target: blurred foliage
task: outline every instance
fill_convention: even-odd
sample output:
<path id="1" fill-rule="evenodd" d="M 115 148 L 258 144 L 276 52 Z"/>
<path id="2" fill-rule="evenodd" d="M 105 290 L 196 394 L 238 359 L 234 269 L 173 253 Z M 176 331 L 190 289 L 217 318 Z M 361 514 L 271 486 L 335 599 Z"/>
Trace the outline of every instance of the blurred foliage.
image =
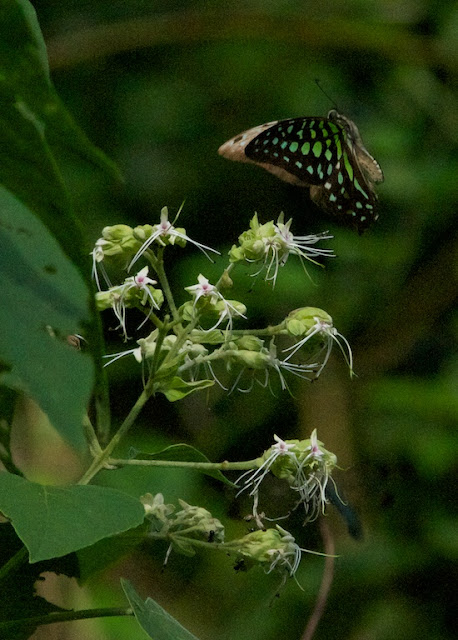
<path id="1" fill-rule="evenodd" d="M 201 393 L 173 406 L 158 397 L 141 415 L 134 445 L 151 452 L 183 440 L 201 449 L 211 459 L 247 459 L 260 454 L 276 433 L 282 437 L 308 437 L 313 428 L 346 472 L 339 475 L 348 498 L 359 510 L 365 530 L 364 542 L 353 542 L 330 509 L 329 524 L 336 537 L 336 574 L 326 612 L 314 637 L 353 640 L 415 640 L 419 633 L 430 640 L 452 638 L 453 609 L 446 594 L 452 593 L 454 576 L 449 568 L 458 551 L 452 501 L 457 419 L 456 384 L 456 210 L 457 141 L 456 74 L 457 6 L 449 0 L 349 0 L 345 1 L 250 0 L 239 2 L 112 0 L 36 0 L 34 4 L 47 42 L 53 80 L 62 99 L 91 139 L 117 162 L 126 179 L 120 186 L 77 159 L 67 158 L 68 176 L 90 249 L 104 225 L 155 223 L 164 204 L 175 210 L 186 200 L 180 222 L 193 238 L 219 248 L 229 248 L 256 210 L 264 222 L 283 212 L 294 218 L 293 231 L 304 234 L 330 229 L 338 259 L 328 262 L 326 270 L 310 269 L 313 284 L 292 260 L 280 274 L 274 294 L 260 281 L 249 295 L 249 314 L 254 323 L 278 321 L 287 309 L 306 304 L 325 308 L 353 346 L 357 378 L 353 381 L 336 355 L 317 383 L 294 385 L 294 398 L 257 389 L 250 394 Z M 274 578 L 257 573 L 235 573 L 228 558 L 200 556 L 191 560 L 172 556 L 164 574 L 160 569 L 166 549 L 143 547 L 109 576 L 129 578 L 141 594 L 155 599 L 202 640 L 299 640 L 312 610 L 321 580 L 323 560 L 305 556 L 298 577 L 304 592 L 291 582 L 270 607 L 277 585 Z M 223 141 L 250 126 L 290 116 L 323 115 L 334 105 L 315 85 L 315 77 L 347 116 L 356 121 L 367 147 L 383 168 L 386 181 L 379 187 L 380 219 L 362 238 L 323 217 L 302 190 L 288 186 L 257 168 L 227 162 L 215 153 Z M 239 506 L 230 490 L 199 474 L 128 469 L 123 473 L 132 493 L 162 490 L 168 502 L 178 498 L 201 503 L 218 517 L 232 516 L 236 533 L 246 530 L 240 519 L 249 505 Z M 123 360 L 109 368 L 114 417 L 123 418 L 142 386 L 137 364 Z M 222 271 L 224 256 L 214 266 L 190 248 L 174 254 L 173 277 L 179 287 L 194 283 L 199 270 L 209 277 Z M 89 582 L 95 606 L 122 604 L 118 583 L 98 577 Z M 97 639 L 138 638 L 127 620 L 97 623 Z M 319 548 L 321 543 L 313 525 L 302 530 L 299 516 L 294 533 L 302 547 Z M 122 346 L 109 318 L 105 331 L 110 353 Z M 271 509 L 283 499 L 274 486 Z M 246 293 L 253 284 L 245 278 L 241 286 Z M 103 472 L 103 483 L 114 482 L 109 472 Z"/>

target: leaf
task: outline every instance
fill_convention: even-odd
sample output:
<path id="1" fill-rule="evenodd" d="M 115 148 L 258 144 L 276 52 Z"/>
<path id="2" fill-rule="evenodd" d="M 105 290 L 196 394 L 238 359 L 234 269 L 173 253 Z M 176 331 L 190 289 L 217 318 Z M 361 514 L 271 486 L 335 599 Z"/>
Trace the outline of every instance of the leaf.
<path id="1" fill-rule="evenodd" d="M 5 94 L 13 96 L 17 103 L 25 105 L 29 113 L 44 127 L 48 141 L 52 144 L 57 143 L 74 152 L 115 177 L 120 178 L 119 168 L 92 144 L 70 115 L 58 96 L 51 81 L 46 49 L 34 8 L 28 0 L 2 0 L 0 11 L 0 58 L 4 72 L 0 82 L 0 95 Z"/>
<path id="2" fill-rule="evenodd" d="M 2 302 L 0 306 L 0 361 L 6 371 L 0 374 L 0 382 L 27 393 L 35 399 L 55 427 L 70 444 L 81 448 L 84 443 L 82 424 L 94 383 L 94 363 L 89 353 L 84 353 L 73 348 L 65 341 L 68 335 L 84 332 L 87 325 L 92 321 L 89 306 L 90 293 L 76 268 L 66 257 L 61 248 L 42 223 L 28 208 L 0 184 L 0 286 Z"/>
<path id="3" fill-rule="evenodd" d="M 141 452 L 131 449 L 131 458 L 135 458 L 141 460 L 162 460 L 188 462 L 211 462 L 201 451 L 192 446 L 183 443 L 181 444 L 171 445 L 156 453 L 149 453 Z M 195 470 L 210 476 L 234 488 L 236 485 L 226 478 L 221 471 L 213 469 L 208 469 L 196 468 Z"/>
<path id="4" fill-rule="evenodd" d="M 150 598 L 143 601 L 137 593 L 129 581 L 121 578 L 121 585 L 132 608 L 137 621 L 143 630 L 154 640 L 199 640 L 186 629 L 175 619 L 163 609 L 160 605 Z"/>
<path id="5" fill-rule="evenodd" d="M 187 382 L 176 376 L 165 387 L 161 387 L 160 390 L 171 403 L 182 399 L 192 393 L 213 386 L 215 381 L 211 380 L 203 380 L 191 382 Z"/>
<path id="6" fill-rule="evenodd" d="M 24 205 L 30 215 L 38 216 L 77 267 L 86 283 L 84 306 L 85 337 L 91 350 L 97 377 L 95 392 L 100 428 L 106 432 L 108 420 L 108 403 L 105 376 L 102 365 L 103 338 L 99 319 L 95 312 L 95 301 L 88 294 L 91 289 L 89 260 L 79 225 L 71 211 L 69 197 L 59 171 L 54 152 L 58 145 L 70 149 L 106 170 L 114 172 L 114 166 L 99 150 L 92 146 L 85 135 L 75 123 L 59 99 L 50 79 L 45 45 L 33 7 L 28 0 L 3 0 L 0 4 L 0 183 Z M 17 243 L 21 241 L 20 232 L 28 231 L 28 222 L 24 229 L 15 227 Z M 63 378 L 75 380 L 70 363 Z M 10 216 L 5 220 L 2 213 L 0 224 L 4 230 Z M 17 335 L 15 341 L 23 340 L 24 335 Z M 29 315 L 33 316 L 35 310 L 29 307 Z M 68 289 L 68 297 L 72 297 L 74 292 Z M 85 407 L 90 398 L 86 392 Z M 74 324 L 78 324 L 81 318 L 77 317 Z M 46 343 L 41 348 L 46 353 Z M 80 401 L 77 390 L 76 403 Z M 11 269 L 17 268 L 13 262 Z"/>
<path id="7" fill-rule="evenodd" d="M 121 559 L 143 543 L 151 526 L 150 522 L 144 521 L 140 526 L 122 533 L 118 535 L 103 539 L 93 545 L 83 548 L 77 552 L 78 562 L 80 574 L 79 579 L 80 583 L 84 583 L 93 575 L 101 572 L 115 564 Z"/>
<path id="8" fill-rule="evenodd" d="M 85 486 L 75 485 L 63 487 L 43 486 L 3 471 L 0 475 L 0 511 L 9 518 L 17 534 L 28 549 L 31 563 L 61 556 L 90 545 L 100 540 L 137 526 L 143 522 L 144 509 L 140 501 L 117 490 L 98 486 Z"/>

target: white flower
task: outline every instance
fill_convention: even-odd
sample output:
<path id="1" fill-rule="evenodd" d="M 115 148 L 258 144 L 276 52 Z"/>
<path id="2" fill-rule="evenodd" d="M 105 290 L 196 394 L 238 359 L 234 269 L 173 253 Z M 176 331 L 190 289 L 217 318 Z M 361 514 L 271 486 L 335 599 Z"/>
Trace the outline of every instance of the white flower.
<path id="1" fill-rule="evenodd" d="M 206 330 L 208 332 L 217 328 L 223 321 L 227 319 L 227 331 L 232 331 L 233 317 L 235 315 L 247 319 L 242 310 L 238 309 L 221 294 L 216 286 L 211 284 L 208 279 L 201 274 L 198 275 L 198 284 L 189 286 L 184 288 L 194 297 L 194 309 L 201 298 L 208 298 L 210 304 L 218 314 L 218 320 L 212 327 Z M 241 308 L 246 309 L 242 304 L 238 303 Z"/>
<path id="2" fill-rule="evenodd" d="M 136 289 L 143 292 L 143 297 L 140 302 L 144 306 L 149 300 L 151 304 L 151 313 L 153 308 L 159 309 L 159 306 L 154 298 L 152 291 L 149 287 L 157 283 L 148 276 L 148 266 L 146 266 L 134 276 L 127 277 L 123 284 L 116 287 L 111 287 L 112 303 L 113 311 L 119 322 L 119 326 L 122 330 L 126 341 L 128 338 L 126 324 L 126 314 L 127 298 L 129 291 Z M 140 324 L 138 328 L 142 327 L 144 323 L 149 319 L 149 313 L 144 321 Z"/>
<path id="3" fill-rule="evenodd" d="M 353 357 L 350 345 L 346 338 L 333 326 L 332 322 L 327 321 L 322 318 L 314 317 L 315 324 L 307 331 L 305 337 L 292 346 L 284 349 L 283 353 L 290 352 L 283 362 L 285 363 L 314 336 L 318 334 L 325 338 L 326 342 L 325 346 L 326 352 L 322 363 L 314 376 L 318 378 L 327 363 L 329 359 L 334 341 L 338 345 L 350 370 L 350 375 L 353 376 Z M 318 365 L 313 366 L 318 367 Z"/>
<path id="4" fill-rule="evenodd" d="M 326 495 L 326 487 L 328 482 L 331 477 L 330 473 L 335 465 L 335 455 L 322 451 L 318 443 L 316 428 L 314 429 L 310 438 L 309 452 L 299 463 L 295 477 L 295 481 L 290 487 L 299 493 L 300 498 L 297 506 L 302 503 L 306 513 L 306 521 L 312 521 L 316 519 L 320 513 L 324 513 L 326 505 L 328 501 Z"/>
<path id="5" fill-rule="evenodd" d="M 270 449 L 270 455 L 264 461 L 260 467 L 254 471 L 250 470 L 242 474 L 236 481 L 236 485 L 240 486 L 241 481 L 243 481 L 243 485 L 236 495 L 236 497 L 248 489 L 250 489 L 249 495 L 253 497 L 253 504 L 252 515 L 261 528 L 261 519 L 258 512 L 259 490 L 261 484 L 268 473 L 269 473 L 272 466 L 277 459 L 282 456 L 288 456 L 295 459 L 297 455 L 290 450 L 295 448 L 295 444 L 288 444 L 276 435 L 274 435 L 275 444 Z"/>
<path id="6" fill-rule="evenodd" d="M 269 574 L 275 569 L 284 571 L 291 576 L 294 576 L 299 566 L 301 560 L 302 550 L 297 544 L 294 537 L 288 532 L 278 525 L 275 526 L 281 535 L 282 547 L 273 548 L 266 553 L 273 559 L 266 573 Z"/>
<path id="7" fill-rule="evenodd" d="M 129 355 L 133 355 L 138 362 L 142 362 L 142 354 L 141 347 L 138 347 L 127 350 L 113 354 L 108 354 L 102 357 L 107 358 L 112 358 L 103 365 L 106 367 L 110 365 L 117 360 L 125 356 Z"/>
<path id="8" fill-rule="evenodd" d="M 164 244 L 161 239 L 166 238 L 169 242 L 173 243 L 176 238 L 189 242 L 200 249 L 209 259 L 211 259 L 207 252 L 210 251 L 219 254 L 219 251 L 193 240 L 184 233 L 176 228 L 168 219 L 168 207 L 163 207 L 161 211 L 160 224 L 154 225 L 152 235 L 145 241 L 132 259 L 128 267 L 129 271 L 134 264 L 149 248 L 155 241 L 159 241 L 162 245 Z M 181 208 L 176 217 L 177 218 L 181 211 Z"/>
<path id="9" fill-rule="evenodd" d="M 111 287 L 111 283 L 110 281 L 103 262 L 105 256 L 104 255 L 103 246 L 109 243 L 103 238 L 99 238 L 95 244 L 94 248 L 90 254 L 92 257 L 92 276 L 96 282 L 97 288 L 100 292 L 102 290 L 100 284 L 99 276 L 98 272 L 99 268 L 108 287 Z"/>
<path id="10" fill-rule="evenodd" d="M 282 222 L 282 214 L 276 225 L 274 225 L 275 234 L 261 237 L 264 245 L 265 259 L 263 266 L 252 276 L 256 276 L 266 267 L 266 281 L 272 281 L 274 287 L 278 275 L 279 267 L 284 266 L 286 263 L 290 254 L 297 255 L 301 260 L 306 259 L 317 264 L 314 258 L 319 257 L 335 257 L 333 250 L 317 248 L 314 246 L 321 240 L 332 239 L 332 236 L 325 232 L 317 235 L 301 236 L 294 236 L 290 230 L 292 219 L 285 223 Z"/>

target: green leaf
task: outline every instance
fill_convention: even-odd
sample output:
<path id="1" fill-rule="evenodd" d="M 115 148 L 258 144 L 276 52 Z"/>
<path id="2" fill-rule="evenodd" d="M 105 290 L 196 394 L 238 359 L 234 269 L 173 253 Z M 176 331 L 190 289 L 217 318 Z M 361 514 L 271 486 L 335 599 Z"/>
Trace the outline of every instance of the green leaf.
<path id="1" fill-rule="evenodd" d="M 138 623 L 148 636 L 154 640 L 199 640 L 186 629 L 175 619 L 163 609 L 160 605 L 150 598 L 143 601 L 137 593 L 129 581 L 121 578 L 121 584 L 127 598 L 133 610 Z"/>
<path id="2" fill-rule="evenodd" d="M 0 8 L 0 57 L 3 72 L 0 81 L 0 97 L 12 97 L 17 104 L 25 105 L 28 112 L 45 130 L 48 141 L 52 144 L 56 143 L 69 149 L 119 179 L 120 175 L 117 166 L 91 143 L 70 115 L 59 98 L 51 81 L 46 49 L 34 8 L 28 0 L 2 0 Z"/>
<path id="3" fill-rule="evenodd" d="M 191 382 L 187 382 L 176 376 L 166 386 L 159 389 L 171 403 L 182 399 L 192 393 L 213 386 L 215 381 L 211 380 L 203 380 Z"/>
<path id="4" fill-rule="evenodd" d="M 122 533 L 118 535 L 103 539 L 93 545 L 83 548 L 77 552 L 79 571 L 79 582 L 84 584 L 90 577 L 105 570 L 118 562 L 122 558 L 130 553 L 144 541 L 151 526 L 150 521 L 145 521 L 139 526 Z"/>
<path id="5" fill-rule="evenodd" d="M 88 302 L 90 293 L 80 274 L 45 227 L 22 202 L 0 185 L 0 286 L 2 301 L 0 308 L 0 362 L 5 370 L 0 375 L 0 381 L 33 397 L 48 416 L 51 422 L 67 441 L 77 447 L 83 447 L 82 419 L 86 411 L 94 381 L 94 363 L 90 355 L 72 348 L 65 339 L 68 335 L 84 332 L 91 319 Z"/>
<path id="6" fill-rule="evenodd" d="M 201 451 L 192 446 L 183 443 L 181 444 L 171 445 L 156 453 L 150 453 L 140 452 L 134 449 L 131 450 L 131 458 L 135 458 L 141 460 L 164 460 L 171 461 L 194 462 L 211 462 Z M 236 485 L 226 478 L 221 471 L 213 469 L 205 469 L 197 468 L 195 470 L 210 476 L 234 488 Z"/>
<path id="7" fill-rule="evenodd" d="M 12 204 L 10 197 L 6 212 L 2 201 L 0 221 L 2 232 L 10 235 L 7 255 L 2 256 L 2 263 L 9 271 L 9 276 L 23 281 L 32 274 L 35 279 L 44 275 L 37 269 L 43 265 L 30 264 L 27 272 L 21 273 L 31 242 L 39 242 L 43 234 L 37 234 L 35 226 L 28 242 L 24 239 L 30 230 L 32 216 L 38 216 L 76 266 L 87 283 L 83 301 L 81 295 L 82 283 L 75 292 L 68 286 L 64 309 L 65 323 L 56 323 L 58 330 L 62 324 L 69 325 L 70 301 L 76 313 L 71 324 L 80 328 L 83 321 L 86 328 L 84 334 L 92 353 L 92 362 L 68 356 L 67 367 L 59 366 L 60 388 L 64 379 L 75 382 L 84 368 L 82 381 L 77 383 L 73 407 L 66 404 L 70 391 L 66 393 L 60 404 L 61 413 L 70 415 L 71 421 L 86 408 L 94 382 L 94 364 L 97 377 L 95 390 L 99 430 L 106 432 L 108 420 L 106 383 L 101 360 L 103 345 L 101 328 L 90 291 L 90 266 L 80 227 L 71 212 L 69 199 L 53 153 L 57 142 L 112 172 L 113 166 L 88 140 L 74 122 L 60 101 L 50 80 L 45 46 L 33 8 L 28 0 L 3 0 L 0 4 L 0 184 L 22 204 L 24 214 L 19 225 L 14 218 L 18 204 Z M 30 342 L 37 325 L 32 304 L 36 299 L 29 301 L 28 311 L 30 326 L 27 321 L 25 309 L 21 311 L 22 324 L 18 328 L 14 343 Z M 62 423 L 56 420 L 56 415 L 48 415 L 54 425 L 68 440 L 68 433 L 73 431 L 70 442 L 81 445 L 82 439 L 75 430 L 75 424 L 64 430 Z M 50 300 L 52 278 L 48 278 L 46 284 L 40 291 L 46 297 L 39 303 L 57 308 L 61 298 Z M 42 354 L 47 355 L 48 347 L 55 352 L 57 347 L 51 345 L 50 337 L 43 338 L 43 324 L 37 337 Z M 49 388 L 55 399 L 50 399 L 46 408 L 40 401 L 45 394 L 34 395 L 37 389 L 30 391 L 46 412 L 60 394 Z M 35 354 L 32 358 L 34 370 L 30 372 L 30 378 L 46 367 L 46 358 L 39 364 Z M 27 381 L 11 373 L 8 382 L 18 388 L 27 386 Z M 16 296 L 12 310 L 26 297 L 25 289 L 22 296 Z M 5 365 L 10 368 L 17 365 L 8 356 Z M 53 254 L 45 266 L 55 267 Z M 0 368 L 5 355 L 0 346 Z M 18 263 L 14 262 L 18 251 L 23 254 Z M 6 307 L 1 281 L 2 306 Z M 59 281 L 61 274 L 59 270 L 54 281 Z M 11 286 L 7 297 L 11 303 Z M 9 341 L 4 335 L 2 343 Z M 56 319 L 54 314 L 50 327 Z"/>
<path id="8" fill-rule="evenodd" d="M 85 486 L 75 485 L 63 487 L 43 486 L 3 471 L 0 475 L 0 511 L 9 518 L 17 534 L 28 549 L 31 563 L 64 555 L 90 545 L 108 536 L 114 535 L 137 526 L 143 522 L 144 509 L 140 501 L 117 490 L 98 486 Z"/>

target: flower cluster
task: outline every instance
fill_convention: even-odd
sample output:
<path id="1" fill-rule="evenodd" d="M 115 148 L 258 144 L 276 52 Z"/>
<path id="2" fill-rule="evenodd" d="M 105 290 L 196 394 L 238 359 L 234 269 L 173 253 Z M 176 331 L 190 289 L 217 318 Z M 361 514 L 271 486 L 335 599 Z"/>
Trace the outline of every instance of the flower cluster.
<path id="1" fill-rule="evenodd" d="M 293 491 L 297 492 L 299 496 L 295 508 L 302 504 L 306 515 L 306 522 L 310 522 L 317 518 L 319 514 L 324 512 L 327 501 L 326 492 L 326 487 L 337 462 L 336 456 L 324 448 L 322 444 L 317 438 L 316 429 L 311 434 L 310 439 L 302 440 L 290 440 L 284 441 L 275 435 L 275 442 L 256 462 L 258 467 L 254 472 L 250 470 L 242 475 L 237 481 L 237 485 L 241 487 L 239 493 L 249 490 L 249 495 L 253 497 L 253 516 L 259 525 L 262 526 L 261 518 L 258 509 L 260 486 L 269 472 L 275 476 L 286 481 Z"/>
<path id="2" fill-rule="evenodd" d="M 150 522 L 149 537 L 156 540 L 160 539 L 170 542 L 165 561 L 166 563 L 172 550 L 185 556 L 195 556 L 196 548 L 209 546 L 235 555 L 237 567 L 247 570 L 258 565 L 267 573 L 278 572 L 284 580 L 289 577 L 294 577 L 299 566 L 303 551 L 308 551 L 299 547 L 290 533 L 278 525 L 274 528 L 250 532 L 241 538 L 225 542 L 224 526 L 204 508 L 190 505 L 179 499 L 181 509 L 177 511 L 174 505 L 164 503 L 163 494 L 147 494 L 140 499 L 145 507 L 146 518 Z"/>
<path id="3" fill-rule="evenodd" d="M 265 224 L 260 224 L 256 213 L 250 223 L 250 229 L 239 236 L 239 244 L 232 247 L 229 253 L 230 259 L 233 263 L 244 261 L 261 265 L 255 276 L 265 270 L 265 279 L 275 284 L 278 275 L 279 267 L 284 266 L 288 259 L 289 255 L 297 255 L 302 262 L 304 258 L 318 265 L 315 258 L 322 257 L 335 257 L 332 250 L 319 248 L 315 246 L 319 241 L 333 238 L 326 232 L 317 235 L 301 236 L 294 236 L 290 230 L 292 219 L 285 223 L 281 213 L 276 224 L 272 221 Z"/>
<path id="4" fill-rule="evenodd" d="M 170 543 L 167 558 L 172 550 L 188 556 L 195 556 L 195 541 L 218 543 L 224 543 L 224 527 L 218 519 L 213 517 L 209 511 L 201 507 L 190 505 L 179 499 L 181 509 L 176 511 L 174 505 L 165 505 L 162 494 L 151 495 L 147 494 L 140 498 L 144 506 L 147 519 L 151 522 L 150 537 L 167 539 Z"/>
<path id="5" fill-rule="evenodd" d="M 213 284 L 204 274 L 198 274 L 197 283 L 184 287 L 191 299 L 177 307 L 164 267 L 164 252 L 172 247 L 184 247 L 189 242 L 201 249 L 207 256 L 212 249 L 189 238 L 184 228 L 175 227 L 168 219 L 168 210 L 164 206 L 158 224 L 133 227 L 121 224 L 105 227 L 93 251 L 94 274 L 99 290 L 96 295 L 99 310 L 112 309 L 125 341 L 129 340 L 127 325 L 127 310 L 135 308 L 145 316 L 138 329 L 147 323 L 152 324 L 149 334 L 137 340 L 137 345 L 110 357 L 110 363 L 130 353 L 141 363 L 154 392 L 163 392 L 172 400 L 216 383 L 228 390 L 250 391 L 255 383 L 264 387 L 271 386 L 271 374 L 278 378 L 282 390 L 289 389 L 287 375 L 310 379 L 318 377 L 328 361 L 333 344 L 338 344 L 352 373 L 352 354 L 347 340 L 334 327 L 332 319 L 325 311 L 312 307 L 304 307 L 291 312 L 277 325 L 255 330 L 235 328 L 235 323 L 247 320 L 247 308 L 243 302 L 226 297 L 222 292 L 232 286 L 231 271 L 238 262 L 257 262 L 266 273 L 266 279 L 275 283 L 279 266 L 284 265 L 290 253 L 314 262 L 316 257 L 333 255 L 331 250 L 315 248 L 316 243 L 329 235 L 295 237 L 290 230 L 291 220 L 284 224 L 282 214 L 275 225 L 272 221 L 261 225 L 255 215 L 250 224 L 250 229 L 240 236 L 239 245 L 229 250 L 230 263 L 219 280 Z M 112 285 L 108 273 L 113 266 L 128 271 L 141 259 L 148 263 L 134 275 L 127 275 L 121 284 Z M 285 348 L 279 346 L 280 336 L 295 341 Z M 107 286 L 107 290 L 101 290 L 101 275 Z"/>

